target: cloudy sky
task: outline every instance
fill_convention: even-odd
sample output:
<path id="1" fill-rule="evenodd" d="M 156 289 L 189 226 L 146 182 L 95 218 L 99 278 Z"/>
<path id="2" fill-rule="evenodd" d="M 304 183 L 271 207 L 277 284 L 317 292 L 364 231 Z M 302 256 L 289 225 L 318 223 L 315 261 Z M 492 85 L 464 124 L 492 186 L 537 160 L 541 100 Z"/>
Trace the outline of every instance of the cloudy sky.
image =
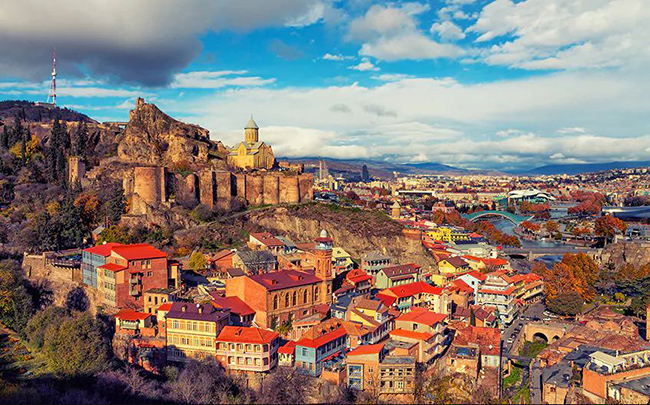
<path id="1" fill-rule="evenodd" d="M 251 113 L 261 127 L 261 138 L 271 143 L 278 157 L 321 156 L 336 158 L 361 158 L 399 162 L 438 162 L 466 168 L 527 169 L 546 164 L 650 159 L 650 3 L 646 0 L 449 0 L 410 2 L 382 2 L 370 0 L 111 0 L 1 0 L 0 11 L 0 99 L 46 100 L 53 47 L 58 52 L 58 104 L 76 109 L 98 120 L 126 120 L 136 97 L 143 96 L 173 116 L 211 129 L 212 137 L 231 145 L 244 136 L 242 128 Z"/>

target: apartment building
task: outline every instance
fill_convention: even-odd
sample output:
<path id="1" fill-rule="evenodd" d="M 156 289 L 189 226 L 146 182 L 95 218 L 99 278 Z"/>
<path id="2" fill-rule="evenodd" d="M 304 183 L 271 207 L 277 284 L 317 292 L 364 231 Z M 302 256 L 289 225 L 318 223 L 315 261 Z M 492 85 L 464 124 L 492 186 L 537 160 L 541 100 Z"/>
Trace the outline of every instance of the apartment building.
<path id="1" fill-rule="evenodd" d="M 280 346 L 280 336 L 276 332 L 255 327 L 225 326 L 221 331 L 216 339 L 216 350 L 217 360 L 226 368 L 233 371 L 252 372 L 267 372 L 274 368 L 278 362 L 278 350 Z"/>
<path id="2" fill-rule="evenodd" d="M 349 352 L 346 357 L 347 373 L 347 385 L 351 388 L 361 390 L 375 390 L 380 394 L 404 394 L 413 393 L 415 388 L 415 358 L 407 356 L 396 356 L 388 355 L 384 342 L 372 345 L 365 345 Z"/>
<path id="3" fill-rule="evenodd" d="M 418 351 L 417 362 L 429 365 L 444 352 L 451 342 L 451 335 L 448 331 L 445 321 L 448 315 L 436 313 L 424 308 L 414 308 L 411 312 L 401 315 L 395 319 L 395 329 L 390 332 L 390 337 L 394 340 L 410 343 L 418 343 Z"/>
<path id="4" fill-rule="evenodd" d="M 476 303 L 481 305 L 497 307 L 500 319 L 502 325 L 510 325 L 518 314 L 518 307 L 516 302 L 517 298 L 517 291 L 515 286 L 511 281 L 511 279 L 502 272 L 494 272 L 488 274 L 486 279 L 477 292 Z"/>
<path id="5" fill-rule="evenodd" d="M 216 348 L 215 341 L 224 327 L 228 325 L 230 315 L 228 310 L 217 308 L 210 304 L 199 304 L 174 302 L 165 317 L 166 321 L 166 332 L 168 361 L 175 362 L 186 362 L 190 359 L 216 358 Z"/>

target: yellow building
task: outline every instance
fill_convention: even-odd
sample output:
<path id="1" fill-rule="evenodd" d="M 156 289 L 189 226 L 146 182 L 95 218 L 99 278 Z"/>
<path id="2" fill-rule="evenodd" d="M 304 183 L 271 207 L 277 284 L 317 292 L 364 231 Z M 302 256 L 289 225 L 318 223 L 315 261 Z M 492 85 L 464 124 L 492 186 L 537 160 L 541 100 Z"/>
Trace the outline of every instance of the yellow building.
<path id="1" fill-rule="evenodd" d="M 228 163 L 232 166 L 239 167 L 246 170 L 257 169 L 271 169 L 275 163 L 275 158 L 271 146 L 259 141 L 259 127 L 251 116 L 245 128 L 245 140 L 236 145 L 230 149 L 228 157 Z"/>
<path id="2" fill-rule="evenodd" d="M 228 325 L 230 316 L 229 310 L 219 309 L 210 304 L 199 304 L 175 302 L 165 316 L 166 322 L 167 355 L 170 362 L 186 362 L 190 359 L 216 358 L 216 339 L 224 327 Z"/>
<path id="3" fill-rule="evenodd" d="M 459 240 L 469 240 L 470 238 L 468 234 L 464 232 L 455 230 L 447 227 L 438 227 L 438 228 L 428 231 L 427 234 L 431 239 L 436 240 L 447 242 L 451 242 Z"/>

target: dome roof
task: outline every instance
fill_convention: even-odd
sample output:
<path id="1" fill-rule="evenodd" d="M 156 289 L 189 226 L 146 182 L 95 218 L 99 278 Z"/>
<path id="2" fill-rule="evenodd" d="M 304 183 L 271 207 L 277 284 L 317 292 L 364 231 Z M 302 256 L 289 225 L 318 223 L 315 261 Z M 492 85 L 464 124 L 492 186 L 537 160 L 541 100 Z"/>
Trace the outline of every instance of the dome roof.
<path id="1" fill-rule="evenodd" d="M 245 129 L 259 129 L 258 125 L 257 125 L 252 116 L 251 117 L 245 127 Z"/>
<path id="2" fill-rule="evenodd" d="M 392 204 L 392 208 L 401 208 L 400 203 L 399 205 L 398 201 L 395 201 L 393 205 Z"/>
<path id="3" fill-rule="evenodd" d="M 323 229 L 322 229 L 319 236 L 321 238 L 327 238 L 329 237 L 327 231 Z"/>

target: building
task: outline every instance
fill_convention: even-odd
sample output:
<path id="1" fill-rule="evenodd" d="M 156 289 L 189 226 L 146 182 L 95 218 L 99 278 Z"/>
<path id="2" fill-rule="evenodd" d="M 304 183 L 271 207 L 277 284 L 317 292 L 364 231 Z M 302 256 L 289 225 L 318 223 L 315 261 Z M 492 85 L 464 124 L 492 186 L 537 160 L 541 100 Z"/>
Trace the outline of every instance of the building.
<path id="1" fill-rule="evenodd" d="M 245 137 L 244 141 L 230 148 L 227 160 L 229 165 L 247 170 L 258 169 L 270 169 L 274 167 L 275 163 L 275 158 L 271 146 L 259 141 L 259 128 L 252 116 L 245 127 Z"/>
<path id="2" fill-rule="evenodd" d="M 158 288 L 163 289 L 167 288 L 170 282 L 167 258 L 167 254 L 147 244 L 134 244 L 132 245 L 120 245 L 112 246 L 110 253 L 106 258 L 106 263 L 97 267 L 97 285 L 100 299 L 98 304 L 110 311 L 114 311 L 126 307 L 144 309 L 144 291 Z"/>
<path id="3" fill-rule="evenodd" d="M 249 326 L 253 323 L 255 316 L 255 311 L 238 297 L 222 297 L 215 294 L 211 293 L 212 299 L 212 305 L 218 308 L 230 310 L 230 325 L 239 326 Z"/>
<path id="4" fill-rule="evenodd" d="M 295 363 L 295 346 L 296 342 L 291 340 L 290 340 L 281 347 L 278 350 L 279 361 L 278 362 L 279 366 L 293 367 Z"/>
<path id="5" fill-rule="evenodd" d="M 333 318 L 327 321 L 313 327 L 305 333 L 295 345 L 295 366 L 303 370 L 313 376 L 319 376 L 322 371 L 324 362 L 329 359 L 337 356 L 347 349 L 348 343 L 348 333 L 341 320 Z"/>
<path id="6" fill-rule="evenodd" d="M 170 362 L 186 362 L 191 359 L 215 358 L 216 354 L 215 342 L 221 331 L 228 324 L 230 315 L 228 310 L 219 309 L 210 304 L 198 304 L 174 302 L 165 316 L 166 322 L 167 356 Z"/>
<path id="7" fill-rule="evenodd" d="M 371 291 L 372 285 L 373 277 L 367 274 L 362 270 L 358 269 L 354 269 L 349 271 L 346 275 L 344 284 L 349 283 L 353 288 L 351 289 L 360 294 L 365 294 Z"/>
<path id="8" fill-rule="evenodd" d="M 164 303 L 169 302 L 176 301 L 176 290 L 171 288 L 152 288 L 145 291 L 144 294 L 144 313 L 155 314 L 160 305 Z"/>
<path id="9" fill-rule="evenodd" d="M 642 350 L 623 354 L 617 352 L 613 355 L 598 351 L 590 354 L 590 360 L 583 369 L 582 380 L 583 394 L 596 403 L 603 403 L 609 400 L 614 400 L 629 404 L 631 399 L 638 397 L 638 389 L 636 394 L 629 392 L 634 385 L 631 381 L 650 377 L 650 350 Z M 642 384 L 637 384 L 641 394 L 648 395 L 648 387 L 643 394 Z M 625 398 L 622 393 L 624 387 L 628 393 L 629 397 Z M 622 386 L 621 383 L 628 383 Z"/>
<path id="10" fill-rule="evenodd" d="M 313 254 L 315 269 L 302 271 L 294 270 L 282 270 L 265 274 L 252 275 L 230 279 L 226 283 L 226 297 L 238 297 L 256 312 L 256 322 L 260 327 L 273 329 L 274 327 L 290 320 L 297 320 L 310 316 L 317 312 L 317 307 L 322 305 L 329 306 L 332 302 L 332 239 L 327 236 L 327 232 L 322 231 L 320 237 L 316 239 L 316 246 Z"/>
<path id="11" fill-rule="evenodd" d="M 479 288 L 476 299 L 476 304 L 490 306 L 497 308 L 500 320 L 503 326 L 511 324 L 517 315 L 518 311 L 516 288 L 509 277 L 501 272 L 494 272 L 488 274 L 483 286 Z"/>
<path id="12" fill-rule="evenodd" d="M 518 204 L 522 202 L 531 202 L 537 204 L 543 204 L 556 200 L 553 196 L 546 192 L 541 191 L 537 189 L 530 189 L 528 190 L 513 190 L 508 193 L 508 199 L 509 203 Z"/>
<path id="13" fill-rule="evenodd" d="M 459 256 L 451 256 L 438 261 L 438 269 L 441 275 L 455 274 L 462 273 L 471 270 L 469 264 Z"/>
<path id="14" fill-rule="evenodd" d="M 468 375 L 472 378 L 478 378 L 479 374 L 486 369 L 494 371 L 498 369 L 500 360 L 501 330 L 494 328 L 480 327 L 468 325 L 457 325 L 453 341 L 449 350 L 449 354 L 446 358 L 447 370 L 452 373 L 456 372 Z"/>
<path id="15" fill-rule="evenodd" d="M 249 240 L 248 245 L 252 248 L 261 249 L 265 249 L 270 251 L 276 256 L 280 254 L 287 254 L 296 248 L 292 243 L 288 245 L 281 239 L 267 232 L 262 232 L 260 233 L 251 233 L 249 236 Z"/>
<path id="16" fill-rule="evenodd" d="M 470 240 L 470 235 L 466 232 L 458 229 L 447 227 L 439 227 L 434 229 L 427 232 L 428 237 L 433 240 L 447 242 L 454 242 L 458 240 Z"/>
<path id="17" fill-rule="evenodd" d="M 267 372 L 274 368 L 278 362 L 278 353 L 280 339 L 279 335 L 275 332 L 254 327 L 224 326 L 216 339 L 216 352 L 217 360 L 227 369 L 233 371 L 256 372 Z"/>
<path id="18" fill-rule="evenodd" d="M 395 319 L 395 329 L 390 332 L 391 339 L 408 343 L 418 343 L 418 349 L 417 362 L 425 364 L 431 364 L 434 360 L 442 355 L 451 342 L 451 336 L 448 332 L 445 322 L 447 315 L 433 312 L 424 308 L 414 308 L 411 312 L 401 315 Z"/>
<path id="19" fill-rule="evenodd" d="M 412 308 L 417 306 L 429 308 L 434 312 L 446 314 L 451 314 L 452 303 L 447 291 L 440 287 L 435 287 L 423 281 L 402 285 L 383 290 L 377 293 L 377 298 L 381 300 L 383 304 L 389 307 L 393 307 L 402 312 L 409 312 Z"/>
<path id="20" fill-rule="evenodd" d="M 421 267 L 412 263 L 402 265 L 384 267 L 377 272 L 375 276 L 375 287 L 379 289 L 385 289 L 400 285 L 412 283 L 418 281 L 419 277 L 419 271 Z"/>
<path id="21" fill-rule="evenodd" d="M 242 269 L 245 273 L 251 275 L 267 273 L 276 270 L 278 264 L 276 256 L 274 256 L 272 252 L 268 250 L 254 250 L 252 251 L 236 251 L 232 257 L 232 265 L 233 267 Z"/>
<path id="22" fill-rule="evenodd" d="M 82 261 L 81 265 L 82 273 L 82 280 L 84 284 L 96 288 L 98 287 L 97 280 L 97 268 L 102 265 L 106 264 L 106 258 L 110 256 L 112 247 L 122 245 L 118 243 L 105 243 L 107 244 L 100 245 L 85 249 L 82 252 Z"/>
<path id="23" fill-rule="evenodd" d="M 132 309 L 125 309 L 120 310 L 115 316 L 116 328 L 116 333 L 128 334 L 133 335 L 138 335 L 147 329 L 151 329 L 150 335 L 156 334 L 153 330 L 155 324 L 154 317 L 149 313 L 138 312 Z"/>
<path id="24" fill-rule="evenodd" d="M 347 368 L 347 385 L 351 388 L 366 391 L 374 391 L 380 394 L 409 394 L 415 391 L 415 358 L 406 356 L 397 356 L 389 355 L 383 342 L 378 344 L 361 346 L 347 354 L 346 362 Z"/>
<path id="25" fill-rule="evenodd" d="M 391 259 L 389 256 L 385 255 L 378 251 L 374 251 L 369 253 L 362 258 L 361 269 L 368 274 L 374 277 L 379 270 L 383 268 L 391 265 Z"/>
<path id="26" fill-rule="evenodd" d="M 354 263 L 352 259 L 350 254 L 340 247 L 333 247 L 332 254 L 333 265 L 334 265 L 337 274 L 353 269 Z"/>

